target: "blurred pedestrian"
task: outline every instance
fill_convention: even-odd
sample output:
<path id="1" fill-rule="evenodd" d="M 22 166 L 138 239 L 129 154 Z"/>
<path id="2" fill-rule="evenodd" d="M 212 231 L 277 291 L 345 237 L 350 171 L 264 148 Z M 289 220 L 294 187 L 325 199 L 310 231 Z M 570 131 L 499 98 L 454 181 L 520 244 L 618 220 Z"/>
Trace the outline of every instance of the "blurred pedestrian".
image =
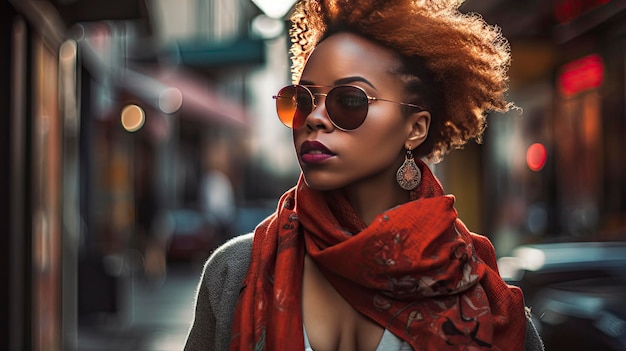
<path id="1" fill-rule="evenodd" d="M 218 241 L 221 245 L 227 239 L 233 236 L 236 211 L 234 192 L 231 181 L 225 173 L 217 169 L 209 169 L 203 176 L 201 183 L 201 201 L 202 211 L 206 220 L 214 230 L 218 237 Z"/>
<path id="2" fill-rule="evenodd" d="M 460 0 L 398 1 L 364 0 L 301 0 L 296 5 L 291 33 L 294 84 L 281 89 L 275 97 L 279 119 L 293 130 L 294 145 L 302 173 L 297 185 L 281 197 L 276 212 L 258 226 L 253 234 L 233 239 L 209 257 L 199 288 L 194 322 L 187 340 L 186 350 L 529 350 L 542 350 L 541 342 L 526 312 L 522 291 L 505 283 L 498 274 L 493 247 L 487 238 L 470 232 L 457 217 L 453 196 L 447 195 L 424 161 L 439 162 L 448 151 L 482 135 L 487 110 L 506 111 L 512 106 L 504 98 L 510 59 L 509 46 L 496 27 L 489 26 L 478 16 L 459 14 Z"/>
<path id="3" fill-rule="evenodd" d="M 200 184 L 200 207 L 204 217 L 207 222 L 216 234 L 216 242 L 221 245 L 235 234 L 235 222 L 237 211 L 235 194 L 231 180 L 228 175 L 230 168 L 229 156 L 230 154 L 225 143 L 212 143 L 205 147 L 204 166 L 204 170 Z"/>

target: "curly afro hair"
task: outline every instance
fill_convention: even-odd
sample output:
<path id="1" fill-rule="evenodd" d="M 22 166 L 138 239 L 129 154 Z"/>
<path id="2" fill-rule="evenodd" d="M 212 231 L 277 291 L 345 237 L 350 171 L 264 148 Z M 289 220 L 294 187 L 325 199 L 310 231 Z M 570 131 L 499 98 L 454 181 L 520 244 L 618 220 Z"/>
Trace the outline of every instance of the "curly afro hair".
<path id="1" fill-rule="evenodd" d="M 510 49 L 508 41 L 502 36 L 498 27 L 489 25 L 477 14 L 464 14 L 459 11 L 462 0 L 299 0 L 292 16 L 291 40 L 292 82 L 298 82 L 307 59 L 318 43 L 334 33 L 348 31 L 362 36 L 394 50 L 398 53 L 403 67 L 399 74 L 406 85 L 407 93 L 431 112 L 432 118 L 428 139 L 414 152 L 434 163 L 439 162 L 451 149 L 460 148 L 472 138 L 481 143 L 481 137 L 486 125 L 486 114 L 490 111 L 505 112 L 514 106 L 504 96 L 508 88 L 508 69 L 510 65 Z"/>

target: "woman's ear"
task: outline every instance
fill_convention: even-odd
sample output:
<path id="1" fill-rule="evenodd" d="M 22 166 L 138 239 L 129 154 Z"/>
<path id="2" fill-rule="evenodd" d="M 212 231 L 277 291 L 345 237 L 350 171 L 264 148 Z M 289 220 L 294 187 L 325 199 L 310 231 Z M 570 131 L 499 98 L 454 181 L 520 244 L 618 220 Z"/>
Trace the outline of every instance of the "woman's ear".
<path id="1" fill-rule="evenodd" d="M 419 111 L 411 114 L 407 119 L 407 123 L 408 133 L 407 138 L 405 142 L 414 145 L 413 148 L 417 148 L 417 146 L 421 145 L 427 138 L 431 120 L 431 115 L 429 111 Z"/>

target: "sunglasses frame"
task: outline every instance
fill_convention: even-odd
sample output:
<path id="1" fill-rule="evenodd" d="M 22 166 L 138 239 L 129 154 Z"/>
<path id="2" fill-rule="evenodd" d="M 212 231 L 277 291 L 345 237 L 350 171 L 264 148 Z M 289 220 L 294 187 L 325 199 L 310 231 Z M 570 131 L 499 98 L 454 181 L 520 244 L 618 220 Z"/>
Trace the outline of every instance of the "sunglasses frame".
<path id="1" fill-rule="evenodd" d="M 281 91 L 291 86 L 295 90 L 302 88 L 308 93 L 311 99 L 311 111 L 307 113 L 307 116 L 317 108 L 315 101 L 316 96 L 322 96 L 326 98 L 334 89 L 347 87 L 359 90 L 367 98 L 368 106 L 374 101 L 380 101 L 396 103 L 402 105 L 420 109 L 420 112 L 425 110 L 420 106 L 415 104 L 385 99 L 369 96 L 365 90 L 359 86 L 349 85 L 326 86 L 324 85 L 308 85 L 294 84 L 285 86 L 280 89 L 278 94 L 271 97 L 276 100 L 285 97 L 279 95 Z M 336 128 L 343 131 L 350 131 L 359 128 L 365 120 L 369 111 L 369 107 L 368 107 L 362 122 L 356 128 L 348 129 L 338 126 L 328 111 L 327 112 L 329 120 L 333 125 Z M 327 93 L 313 93 L 309 88 L 331 88 Z M 283 124 L 290 128 L 294 128 L 285 124 L 279 116 L 279 118 Z M 297 106 L 294 108 L 297 110 Z"/>

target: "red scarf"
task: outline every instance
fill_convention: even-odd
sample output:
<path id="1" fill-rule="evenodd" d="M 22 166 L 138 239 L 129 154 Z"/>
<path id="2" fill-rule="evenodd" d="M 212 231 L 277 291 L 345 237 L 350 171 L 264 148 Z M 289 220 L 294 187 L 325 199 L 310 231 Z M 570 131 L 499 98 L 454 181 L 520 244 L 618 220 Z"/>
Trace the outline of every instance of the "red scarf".
<path id="1" fill-rule="evenodd" d="M 304 350 L 302 312 L 302 279 L 305 251 L 309 254 L 329 282 L 352 307 L 410 344 L 414 350 L 494 350 L 523 351 L 526 326 L 523 296 L 518 288 L 507 286 L 501 279 L 497 270 L 494 250 L 487 238 L 469 232 L 457 217 L 453 196 L 444 195 L 442 186 L 424 163 L 420 162 L 422 177 L 421 185 L 412 192 L 412 201 L 382 213 L 368 226 L 361 221 L 345 198 L 337 192 L 320 192 L 308 188 L 301 177 L 297 186 L 281 196 L 276 212 L 255 229 L 251 261 L 238 302 L 233 323 L 231 350 Z"/>

